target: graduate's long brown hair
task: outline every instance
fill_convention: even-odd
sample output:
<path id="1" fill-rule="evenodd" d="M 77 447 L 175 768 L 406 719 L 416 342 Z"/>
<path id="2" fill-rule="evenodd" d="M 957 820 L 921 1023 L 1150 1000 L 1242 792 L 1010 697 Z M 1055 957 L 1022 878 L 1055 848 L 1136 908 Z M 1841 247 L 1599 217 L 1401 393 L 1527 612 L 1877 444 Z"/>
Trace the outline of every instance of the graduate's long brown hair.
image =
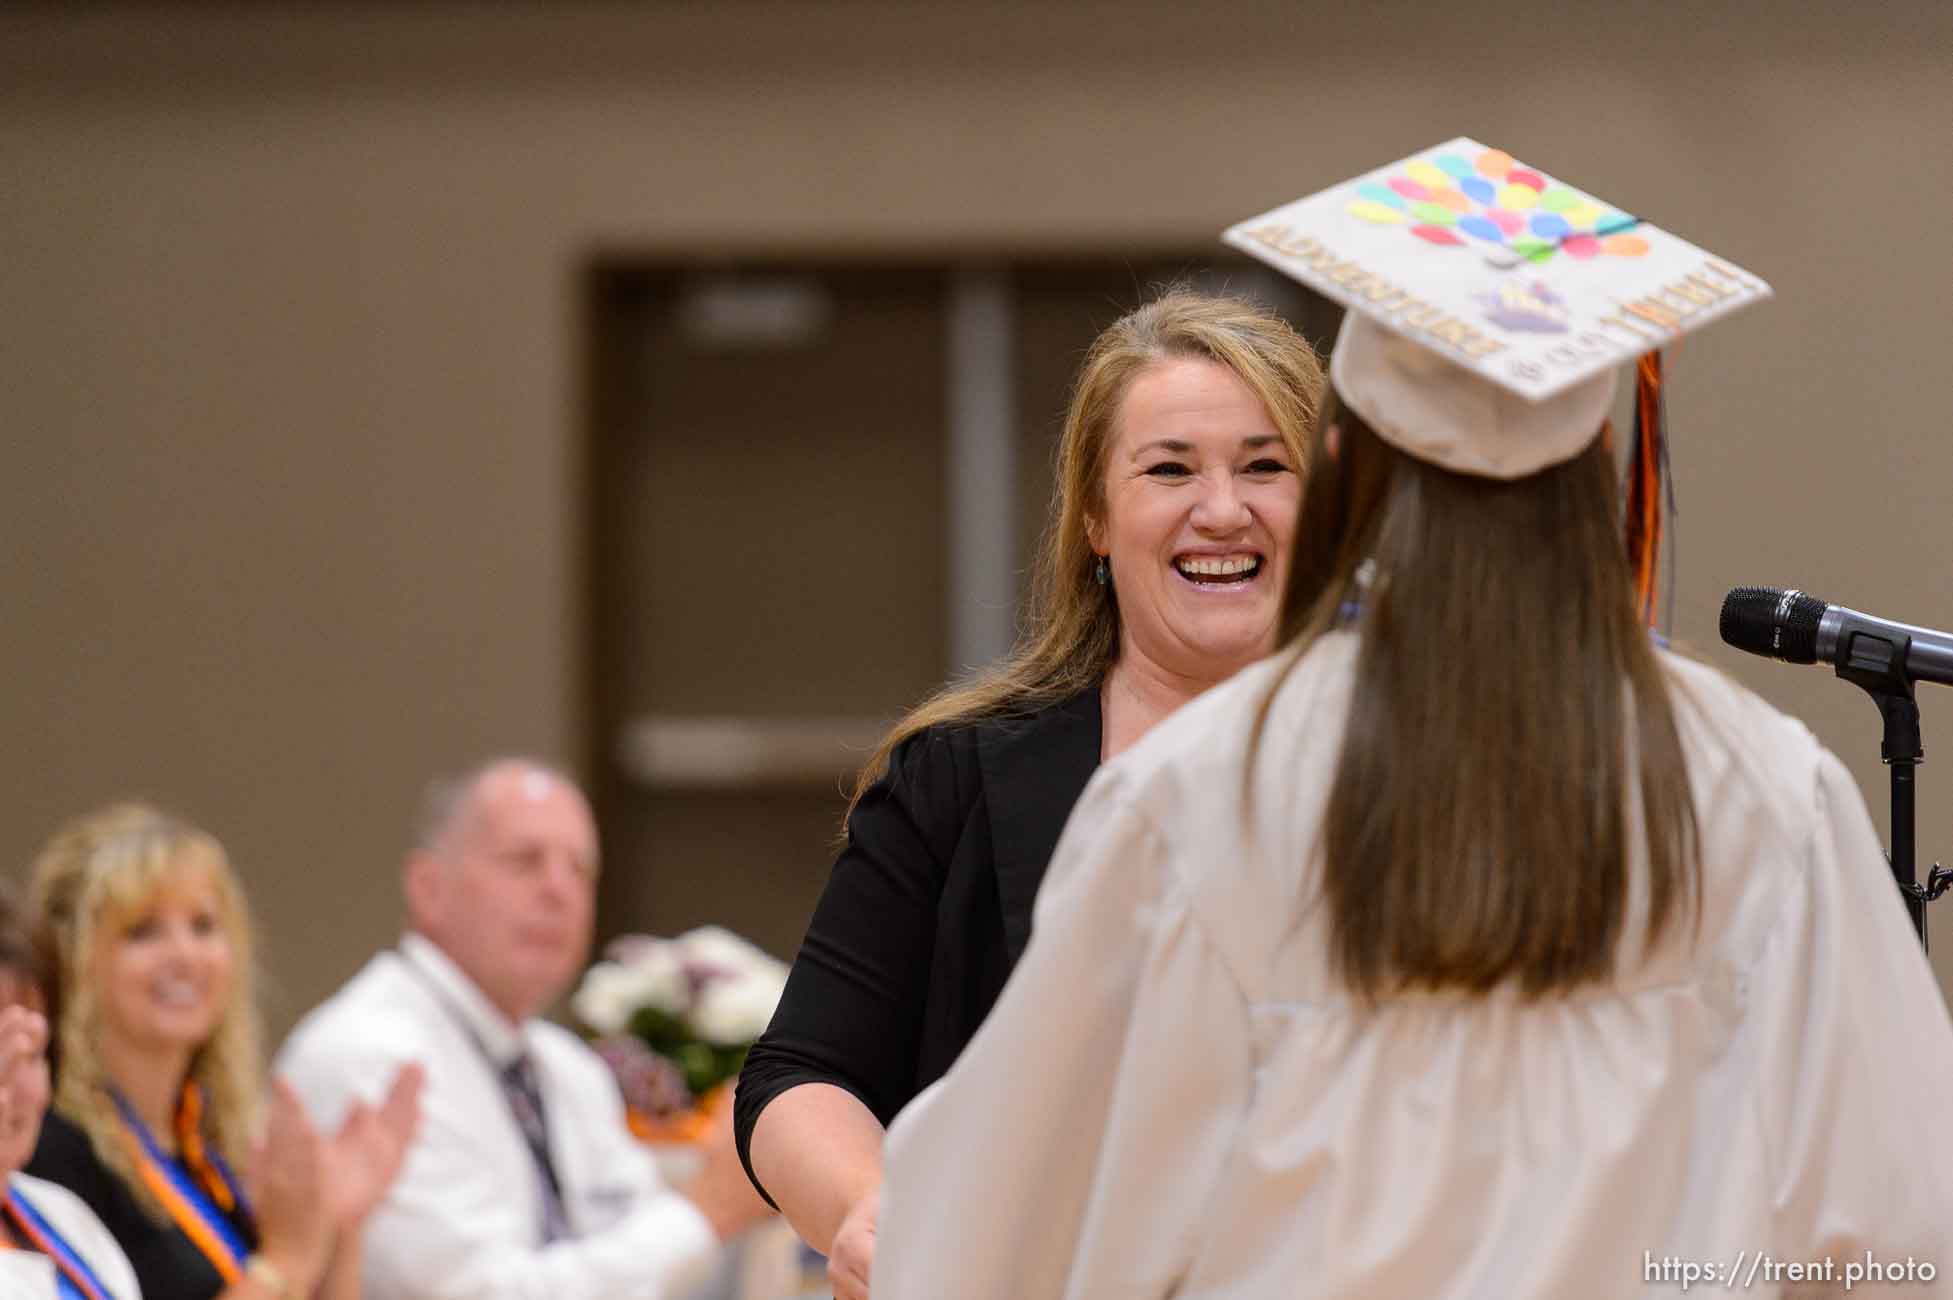
<path id="1" fill-rule="evenodd" d="M 1633 860 L 1645 857 L 1649 944 L 1699 904 L 1699 834 L 1668 682 L 1638 617 L 1619 522 L 1614 463 L 1603 438 L 1564 463 L 1511 483 L 1450 473 L 1405 455 L 1386 444 L 1330 392 L 1321 425 L 1338 429 L 1338 455 L 1316 457 L 1305 489 L 1284 611 L 1284 636 L 1300 652 L 1332 626 L 1365 558 L 1375 563 L 1358 622 L 1360 645 L 1347 725 L 1318 846 L 1336 970 L 1363 997 L 1410 989 L 1485 991 L 1509 982 L 1534 995 L 1608 979 L 1627 925 Z"/>

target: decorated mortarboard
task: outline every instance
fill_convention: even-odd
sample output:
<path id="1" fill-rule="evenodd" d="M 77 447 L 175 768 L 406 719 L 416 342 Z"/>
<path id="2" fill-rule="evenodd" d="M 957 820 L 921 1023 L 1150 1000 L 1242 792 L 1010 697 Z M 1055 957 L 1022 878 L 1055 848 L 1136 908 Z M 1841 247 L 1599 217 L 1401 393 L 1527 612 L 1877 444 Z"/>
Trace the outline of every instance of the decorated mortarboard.
<path id="1" fill-rule="evenodd" d="M 1222 239 L 1348 308 L 1331 360 L 1331 378 L 1341 399 L 1383 438 L 1410 454 L 1460 473 L 1507 479 L 1522 477 L 1575 456 L 1595 438 L 1610 409 L 1618 366 L 1638 362 L 1637 431 L 1631 454 L 1627 533 L 1645 614 L 1652 620 L 1659 542 L 1662 447 L 1659 350 L 1682 335 L 1772 293 L 1763 280 L 1613 205 L 1471 139 L 1458 138 L 1228 228 Z"/>

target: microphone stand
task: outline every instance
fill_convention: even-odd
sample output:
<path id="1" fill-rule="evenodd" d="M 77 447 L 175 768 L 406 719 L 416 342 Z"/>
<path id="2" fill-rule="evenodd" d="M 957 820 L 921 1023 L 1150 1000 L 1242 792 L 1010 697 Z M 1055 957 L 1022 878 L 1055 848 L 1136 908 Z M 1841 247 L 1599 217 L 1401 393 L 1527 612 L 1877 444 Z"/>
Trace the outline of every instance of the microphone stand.
<path id="1" fill-rule="evenodd" d="M 1920 720 L 1912 679 L 1904 672 L 1911 638 L 1903 634 L 1897 642 L 1865 632 L 1855 632 L 1836 661 L 1836 675 L 1868 692 L 1884 721 L 1880 756 L 1891 772 L 1891 840 L 1890 865 L 1923 949 L 1929 949 L 1926 906 L 1953 885 L 1953 872 L 1935 862 L 1925 886 L 1917 881 L 1915 858 L 1915 770 L 1924 757 Z"/>

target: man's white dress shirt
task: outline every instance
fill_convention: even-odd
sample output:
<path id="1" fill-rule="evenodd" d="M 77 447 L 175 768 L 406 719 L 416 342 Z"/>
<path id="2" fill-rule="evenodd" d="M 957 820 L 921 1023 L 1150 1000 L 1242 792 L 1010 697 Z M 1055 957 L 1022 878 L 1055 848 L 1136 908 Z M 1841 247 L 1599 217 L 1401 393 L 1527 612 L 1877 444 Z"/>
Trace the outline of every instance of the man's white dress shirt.
<path id="1" fill-rule="evenodd" d="M 122 1249 L 91 1209 L 76 1195 L 64 1187 L 17 1171 L 7 1179 L 88 1267 L 114 1300 L 142 1300 L 138 1281 Z M 53 1259 L 28 1250 L 0 1250 L 0 1300 L 56 1300 L 59 1294 Z"/>
<path id="2" fill-rule="evenodd" d="M 672 1300 L 710 1279 L 721 1250 L 716 1235 L 695 1206 L 664 1184 L 651 1154 L 627 1129 L 621 1096 L 605 1064 L 572 1033 L 540 1020 L 511 1024 L 433 943 L 409 933 L 396 951 L 381 952 L 341 990 L 305 1018 L 284 1045 L 275 1068 L 300 1094 L 322 1132 L 336 1128 L 353 1096 L 377 1102 L 401 1065 L 418 1061 L 427 1071 L 420 1128 L 397 1181 L 366 1227 L 363 1295 L 374 1300 Z M 523 1051 L 532 1059 L 543 1096 L 551 1153 L 573 1237 L 541 1246 L 543 1213 L 537 1166 L 504 1092 L 500 1072 Z"/>
<path id="3" fill-rule="evenodd" d="M 1252 668 L 1178 712 L 1098 773 L 1069 820 L 1036 903 L 1033 938 L 994 1011 L 955 1066 L 891 1125 L 872 1283 L 875 1300 L 1394 1299 L 1525 1300 L 1739 1293 L 1746 1298 L 1839 1294 L 1855 1262 L 1863 1297 L 1953 1296 L 1953 1122 L 1928 1108 L 1953 1085 L 1953 1029 L 1856 786 L 1806 729 L 1707 667 L 1664 655 L 1702 835 L 1700 926 L 1675 925 L 1648 957 L 1626 942 L 1612 982 L 1558 997 L 1415 994 L 1359 1004 L 1335 973 L 1315 850 L 1355 678 L 1357 635 L 1327 635 L 1276 690 L 1256 764 L 1246 767 L 1247 738 L 1281 661 Z M 1831 1261 L 1830 1288 L 1802 1286 L 1790 1269 Z M 1645 916 L 1644 882 L 1629 910 Z"/>

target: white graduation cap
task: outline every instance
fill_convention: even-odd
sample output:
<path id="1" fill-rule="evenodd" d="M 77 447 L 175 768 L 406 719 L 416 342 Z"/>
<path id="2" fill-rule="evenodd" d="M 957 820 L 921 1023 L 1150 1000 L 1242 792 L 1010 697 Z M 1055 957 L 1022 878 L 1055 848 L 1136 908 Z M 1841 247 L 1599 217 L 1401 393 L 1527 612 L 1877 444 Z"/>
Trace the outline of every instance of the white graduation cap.
<path id="1" fill-rule="evenodd" d="M 1771 292 L 1761 279 L 1505 153 L 1461 137 L 1237 224 L 1222 239 L 1349 308 L 1332 356 L 1330 377 L 1340 397 L 1383 438 L 1412 455 L 1462 473 L 1510 480 L 1574 457 L 1595 437 L 1611 405 L 1618 367 Z"/>

